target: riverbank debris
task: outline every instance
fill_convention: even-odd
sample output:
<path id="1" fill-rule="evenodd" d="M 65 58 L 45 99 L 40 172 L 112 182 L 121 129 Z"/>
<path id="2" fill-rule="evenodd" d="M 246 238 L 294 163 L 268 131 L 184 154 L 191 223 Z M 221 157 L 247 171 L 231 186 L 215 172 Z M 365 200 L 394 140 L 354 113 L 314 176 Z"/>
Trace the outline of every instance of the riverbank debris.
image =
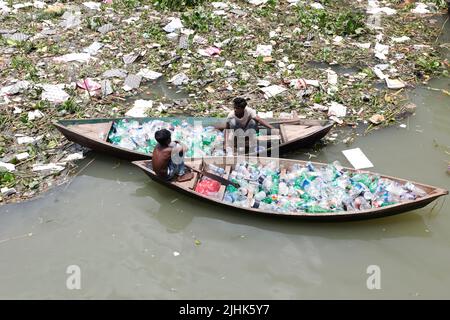
<path id="1" fill-rule="evenodd" d="M 225 116 L 231 107 L 228 103 L 234 96 L 245 96 L 251 106 L 263 115 L 278 116 L 295 112 L 299 118 L 316 119 L 331 119 L 337 123 L 336 130 L 351 127 L 374 125 L 378 128 L 394 124 L 407 109 L 399 108 L 407 98 L 407 89 L 437 76 L 448 75 L 449 64 L 441 52 L 437 38 L 444 26 L 440 15 L 447 8 L 439 2 L 431 1 L 405 6 L 394 0 L 281 1 L 253 0 L 234 2 L 201 2 L 190 8 L 163 8 L 150 0 L 120 1 L 88 1 L 78 0 L 62 3 L 34 1 L 20 3 L 0 0 L 0 106 L 2 110 L 0 117 L 0 162 L 16 165 L 0 187 L 15 188 L 17 192 L 7 198 L 7 202 L 30 198 L 46 190 L 52 180 L 64 178 L 76 166 L 67 161 L 62 171 L 48 170 L 49 176 L 33 170 L 33 166 L 61 162 L 61 158 L 74 152 L 66 150 L 72 145 L 54 129 L 51 122 L 57 119 L 124 117 L 134 106 L 135 101 L 152 99 L 152 105 L 135 112 L 141 116 L 163 117 L 178 114 L 194 116 Z M 172 90 L 183 97 L 172 100 L 166 90 Z M 326 143 L 337 143 L 341 140 L 339 135 Z"/>

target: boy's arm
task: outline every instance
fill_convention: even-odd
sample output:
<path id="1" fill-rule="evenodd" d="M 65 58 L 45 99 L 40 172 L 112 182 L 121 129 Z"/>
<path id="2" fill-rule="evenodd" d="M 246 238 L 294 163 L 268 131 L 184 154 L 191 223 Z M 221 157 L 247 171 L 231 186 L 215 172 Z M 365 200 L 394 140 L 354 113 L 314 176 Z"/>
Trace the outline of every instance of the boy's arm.
<path id="1" fill-rule="evenodd" d="M 275 129 L 275 127 L 274 127 L 266 121 L 258 116 L 255 116 L 254 119 L 256 121 L 262 125 L 270 129 Z"/>
<path id="2" fill-rule="evenodd" d="M 188 147 L 183 143 L 179 141 L 173 141 L 177 143 L 177 146 L 174 147 L 176 152 L 186 152 L 188 149 Z"/>

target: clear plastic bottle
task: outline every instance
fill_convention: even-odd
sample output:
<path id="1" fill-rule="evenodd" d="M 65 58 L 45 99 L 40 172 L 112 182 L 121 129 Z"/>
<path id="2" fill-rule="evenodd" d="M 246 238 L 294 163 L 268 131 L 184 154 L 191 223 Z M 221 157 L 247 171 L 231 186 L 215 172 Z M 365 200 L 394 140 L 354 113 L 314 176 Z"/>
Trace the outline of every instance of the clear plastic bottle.
<path id="1" fill-rule="evenodd" d="M 265 197 L 266 199 L 266 193 L 263 191 L 259 191 L 259 192 L 255 194 L 254 198 L 259 201 L 262 201 Z"/>
<path id="2" fill-rule="evenodd" d="M 427 195 L 427 193 L 423 190 L 420 188 L 416 186 L 412 183 L 411 182 L 407 182 L 404 186 L 403 188 L 411 192 L 414 196 L 419 197 L 423 197 Z"/>
<path id="3" fill-rule="evenodd" d="M 213 164 L 209 164 L 208 167 L 210 171 L 222 176 L 224 173 L 225 175 L 225 169 L 217 166 Z"/>

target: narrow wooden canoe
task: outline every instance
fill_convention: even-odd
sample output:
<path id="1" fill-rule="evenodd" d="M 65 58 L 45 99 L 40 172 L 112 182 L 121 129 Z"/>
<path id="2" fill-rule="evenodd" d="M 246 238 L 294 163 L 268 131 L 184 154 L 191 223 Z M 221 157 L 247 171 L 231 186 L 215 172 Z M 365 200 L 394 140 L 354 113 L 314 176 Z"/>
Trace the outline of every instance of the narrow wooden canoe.
<path id="1" fill-rule="evenodd" d="M 150 159 L 152 155 L 120 147 L 109 142 L 108 137 L 114 121 L 125 119 L 143 122 L 154 120 L 160 120 L 167 121 L 174 120 L 174 118 L 110 118 L 106 119 L 57 120 L 53 122 L 56 128 L 69 140 L 96 151 L 109 154 L 116 157 L 131 161 Z M 325 120 L 287 119 L 267 119 L 271 124 L 279 129 L 281 140 L 278 145 L 278 151 L 280 155 L 301 148 L 309 147 L 322 138 L 330 131 L 335 122 Z M 222 118 L 187 118 L 175 118 L 181 120 L 185 120 L 191 123 L 201 120 L 204 126 L 217 125 L 225 123 L 226 119 Z M 273 148 L 267 148 L 266 152 L 269 156 Z"/>
<path id="2" fill-rule="evenodd" d="M 186 182 L 167 181 L 158 177 L 152 169 L 152 160 L 133 161 L 133 163 L 141 169 L 154 181 L 195 198 L 214 204 L 234 209 L 243 211 L 249 214 L 277 216 L 290 217 L 302 220 L 321 221 L 344 221 L 361 220 L 377 218 L 399 214 L 408 211 L 424 207 L 441 196 L 447 195 L 448 191 L 440 188 L 411 181 L 416 186 L 425 191 L 428 194 L 415 200 L 410 200 L 382 207 L 365 210 L 355 211 L 347 211 L 320 213 L 310 213 L 302 212 L 282 213 L 257 209 L 250 207 L 242 207 L 223 201 L 223 197 L 225 193 L 225 187 L 223 184 L 218 194 L 214 197 L 210 197 L 199 193 L 195 191 L 195 187 L 200 178 L 200 174 L 194 172 L 194 179 Z M 208 157 L 201 159 L 192 159 L 185 162 L 188 166 L 194 167 L 200 170 L 204 170 L 205 166 L 212 163 L 225 169 L 228 173 L 233 169 L 238 157 Z M 307 162 L 298 160 L 278 159 L 274 159 L 279 161 L 280 170 L 289 168 L 296 163 L 304 166 Z M 275 158 L 258 157 L 248 157 L 244 160 L 251 162 L 267 163 Z M 382 175 L 378 175 L 382 178 L 386 178 L 403 184 L 409 181 L 403 179 Z M 311 163 L 318 168 L 327 165 L 322 163 L 315 163 Z M 348 168 L 343 168 L 348 172 L 364 172 Z"/>

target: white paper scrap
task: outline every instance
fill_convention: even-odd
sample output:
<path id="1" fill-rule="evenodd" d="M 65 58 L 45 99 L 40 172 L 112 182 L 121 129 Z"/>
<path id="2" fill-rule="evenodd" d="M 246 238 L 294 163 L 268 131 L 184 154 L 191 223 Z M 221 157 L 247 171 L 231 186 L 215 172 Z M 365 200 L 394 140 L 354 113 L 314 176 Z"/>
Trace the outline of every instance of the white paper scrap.
<path id="1" fill-rule="evenodd" d="M 360 148 L 357 148 L 353 149 L 343 150 L 342 152 L 347 159 L 352 165 L 355 169 L 359 169 L 370 168 L 374 166 L 371 162 L 365 155 L 361 150 Z"/>
<path id="2" fill-rule="evenodd" d="M 146 111 L 152 108 L 153 101 L 151 100 L 144 100 L 140 99 L 135 101 L 133 108 L 132 108 L 128 111 L 127 111 L 125 115 L 131 117 L 146 117 Z"/>

